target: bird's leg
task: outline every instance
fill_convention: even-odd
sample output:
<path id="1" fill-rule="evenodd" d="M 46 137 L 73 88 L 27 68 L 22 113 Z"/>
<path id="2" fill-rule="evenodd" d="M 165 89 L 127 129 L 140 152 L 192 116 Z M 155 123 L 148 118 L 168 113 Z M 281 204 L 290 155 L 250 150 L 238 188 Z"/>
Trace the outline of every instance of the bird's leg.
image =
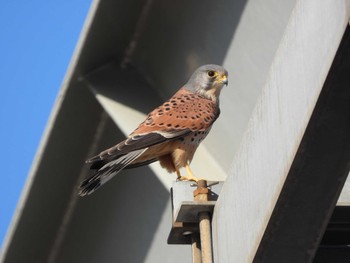
<path id="1" fill-rule="evenodd" d="M 181 180 L 181 176 L 182 177 L 180 172 L 178 168 L 178 167 L 175 166 L 175 168 L 177 176 L 177 180 Z"/>
<path id="2" fill-rule="evenodd" d="M 193 174 L 190 168 L 188 163 L 186 163 L 185 167 L 187 171 L 188 175 L 189 176 L 181 176 L 181 174 L 179 178 L 179 176 L 180 172 L 178 175 L 178 180 L 183 181 L 190 181 L 199 182 L 197 181 L 201 179 L 199 179 L 193 175 Z"/>

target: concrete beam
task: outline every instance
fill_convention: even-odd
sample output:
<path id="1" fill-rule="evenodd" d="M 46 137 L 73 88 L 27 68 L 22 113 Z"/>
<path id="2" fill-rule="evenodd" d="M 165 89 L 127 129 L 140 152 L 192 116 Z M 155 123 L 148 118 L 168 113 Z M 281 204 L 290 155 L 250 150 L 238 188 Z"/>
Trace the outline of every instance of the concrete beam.
<path id="1" fill-rule="evenodd" d="M 291 16 L 273 63 L 265 86 L 254 112 L 247 131 L 235 159 L 229 176 L 224 185 L 215 210 L 213 224 L 214 246 L 214 256 L 216 262 L 252 262 L 256 253 L 288 174 L 315 105 L 349 19 L 350 13 L 348 1 L 317 1 L 297 1 Z"/>

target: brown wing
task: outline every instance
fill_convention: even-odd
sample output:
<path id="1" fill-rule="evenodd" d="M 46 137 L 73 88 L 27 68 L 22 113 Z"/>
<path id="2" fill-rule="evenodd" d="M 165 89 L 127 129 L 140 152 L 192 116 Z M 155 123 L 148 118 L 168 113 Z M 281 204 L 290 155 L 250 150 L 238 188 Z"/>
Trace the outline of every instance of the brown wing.
<path id="1" fill-rule="evenodd" d="M 202 131 L 208 129 L 218 117 L 220 113 L 219 107 L 212 101 L 199 95 L 193 93 L 184 88 L 182 88 L 171 98 L 166 102 L 154 110 L 149 114 L 144 122 L 139 125 L 139 127 L 129 136 L 139 135 L 154 132 L 161 133 L 161 132 L 174 134 L 178 131 L 188 130 L 193 131 Z"/>
<path id="2" fill-rule="evenodd" d="M 169 100 L 148 114 L 146 120 L 140 124 L 136 130 L 130 134 L 128 138 L 120 143 L 102 152 L 98 155 L 88 160 L 88 164 L 107 159 L 112 160 L 130 152 L 146 148 L 167 141 L 175 140 L 193 131 L 203 131 L 208 129 L 218 117 L 220 113 L 219 109 L 214 102 L 201 96 L 192 93 L 183 87 Z"/>

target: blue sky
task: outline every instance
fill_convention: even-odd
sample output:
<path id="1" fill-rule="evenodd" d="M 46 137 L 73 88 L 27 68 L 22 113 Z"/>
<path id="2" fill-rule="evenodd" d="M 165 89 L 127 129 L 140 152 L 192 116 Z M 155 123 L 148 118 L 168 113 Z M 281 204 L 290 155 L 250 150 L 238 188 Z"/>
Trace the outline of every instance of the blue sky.
<path id="1" fill-rule="evenodd" d="M 0 0 L 0 87 L 1 91 L 0 116 L 0 131 L 1 145 L 0 158 L 2 163 L 0 176 L 1 180 L 0 189 L 0 244 L 2 244 L 15 209 L 42 135 L 47 121 L 76 44 L 91 2 L 90 0 L 63 0 L 59 1 L 41 0 L 26 1 L 12 0 L 8 1 Z"/>

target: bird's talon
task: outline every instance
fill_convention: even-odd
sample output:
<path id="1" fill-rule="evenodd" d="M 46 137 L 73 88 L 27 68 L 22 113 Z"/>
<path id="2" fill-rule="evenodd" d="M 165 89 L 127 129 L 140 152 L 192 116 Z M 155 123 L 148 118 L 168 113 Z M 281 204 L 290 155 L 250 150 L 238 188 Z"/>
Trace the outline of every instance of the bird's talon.
<path id="1" fill-rule="evenodd" d="M 192 181 L 196 183 L 200 180 L 202 180 L 195 177 L 187 176 L 180 176 L 182 177 L 178 177 L 177 180 L 178 181 Z"/>

